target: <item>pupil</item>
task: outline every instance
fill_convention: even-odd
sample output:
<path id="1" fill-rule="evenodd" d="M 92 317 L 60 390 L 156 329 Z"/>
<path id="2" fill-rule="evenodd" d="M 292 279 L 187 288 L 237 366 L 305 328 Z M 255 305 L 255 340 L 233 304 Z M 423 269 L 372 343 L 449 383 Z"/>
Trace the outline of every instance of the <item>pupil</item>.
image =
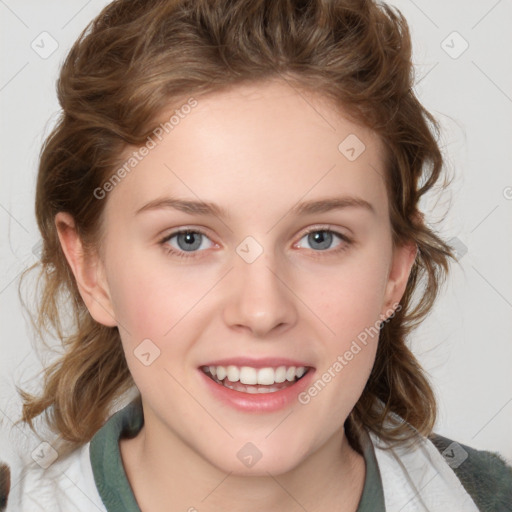
<path id="1" fill-rule="evenodd" d="M 324 249 L 329 247 L 332 240 L 332 234 L 325 231 L 319 231 L 309 235 L 311 244 L 316 243 L 318 243 L 322 246 L 318 248 Z"/>
<path id="2" fill-rule="evenodd" d="M 188 251 L 197 249 L 200 245 L 200 233 L 186 232 L 188 233 L 180 233 L 178 236 L 178 244 L 182 250 Z M 184 245 L 179 242 L 184 240 Z M 197 235 L 197 240 L 196 238 Z"/>

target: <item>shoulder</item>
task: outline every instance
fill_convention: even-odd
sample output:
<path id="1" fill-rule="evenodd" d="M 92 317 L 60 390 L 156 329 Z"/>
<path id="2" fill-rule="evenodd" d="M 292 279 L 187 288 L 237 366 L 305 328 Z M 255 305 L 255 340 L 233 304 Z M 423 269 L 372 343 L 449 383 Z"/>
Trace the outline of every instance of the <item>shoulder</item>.
<path id="1" fill-rule="evenodd" d="M 53 510 L 66 510 L 78 512 L 92 510 L 106 511 L 96 489 L 89 458 L 89 442 L 62 458 L 50 445 L 41 446 L 39 452 L 34 451 L 33 460 L 24 463 L 21 472 L 17 491 L 15 496 L 9 496 L 8 509 L 19 512 L 35 512 Z"/>
<path id="2" fill-rule="evenodd" d="M 476 449 L 440 435 L 433 432 L 428 438 L 438 450 L 457 476 L 466 490 L 471 496 L 480 511 L 485 512 L 498 512 L 512 511 L 512 468 L 499 453 Z"/>

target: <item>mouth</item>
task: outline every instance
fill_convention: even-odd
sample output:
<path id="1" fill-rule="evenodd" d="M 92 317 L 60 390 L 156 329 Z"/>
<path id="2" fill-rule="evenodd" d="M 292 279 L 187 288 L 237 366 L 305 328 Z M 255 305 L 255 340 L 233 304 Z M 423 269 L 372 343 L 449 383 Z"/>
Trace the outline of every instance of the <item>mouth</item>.
<path id="1" fill-rule="evenodd" d="M 211 366 L 201 366 L 200 369 L 212 380 L 217 384 L 226 388 L 248 394 L 255 394 L 274 393 L 293 386 L 297 382 L 304 378 L 313 367 L 307 366 L 287 366 L 283 365 L 275 367 L 270 366 L 258 368 L 247 366 L 228 365 L 228 366 L 215 365 Z"/>

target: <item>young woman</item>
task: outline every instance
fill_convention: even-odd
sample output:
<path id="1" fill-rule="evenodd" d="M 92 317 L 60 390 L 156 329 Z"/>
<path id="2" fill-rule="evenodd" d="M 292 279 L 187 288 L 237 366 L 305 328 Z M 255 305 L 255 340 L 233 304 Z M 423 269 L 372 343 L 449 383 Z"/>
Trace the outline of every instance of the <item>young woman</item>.
<path id="1" fill-rule="evenodd" d="M 441 178 L 443 159 L 436 141 L 437 123 L 418 101 L 412 89 L 411 43 L 406 22 L 397 10 L 368 1 L 152 0 L 116 0 L 106 7 L 78 39 L 64 63 L 57 88 L 63 116 L 43 147 L 37 184 L 36 213 L 44 243 L 41 264 L 44 287 L 38 318 L 41 331 L 49 323 L 63 342 L 64 354 L 47 369 L 41 396 L 24 393 L 23 421 L 31 424 L 41 413 L 58 436 L 41 449 L 40 460 L 26 467 L 13 499 L 13 510 L 202 511 L 232 510 L 448 511 L 510 510 L 512 471 L 497 454 L 475 450 L 432 433 L 437 411 L 432 389 L 407 344 L 407 336 L 430 311 L 453 256 L 450 247 L 427 227 L 418 202 Z M 64 306 L 73 307 L 72 326 Z"/>

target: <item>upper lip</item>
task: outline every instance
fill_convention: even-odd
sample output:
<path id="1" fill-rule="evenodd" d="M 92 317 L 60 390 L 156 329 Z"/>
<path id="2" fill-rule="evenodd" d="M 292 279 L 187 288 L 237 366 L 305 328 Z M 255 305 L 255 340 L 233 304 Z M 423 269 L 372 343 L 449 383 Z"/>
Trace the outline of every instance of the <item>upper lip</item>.
<path id="1" fill-rule="evenodd" d="M 288 367 L 294 366 L 295 367 L 312 367 L 306 363 L 286 358 L 279 358 L 269 357 L 256 359 L 247 357 L 232 357 L 230 358 L 219 359 L 200 365 L 203 366 L 229 366 L 231 365 L 240 367 L 244 366 L 256 368 L 273 367 L 285 366 Z"/>

